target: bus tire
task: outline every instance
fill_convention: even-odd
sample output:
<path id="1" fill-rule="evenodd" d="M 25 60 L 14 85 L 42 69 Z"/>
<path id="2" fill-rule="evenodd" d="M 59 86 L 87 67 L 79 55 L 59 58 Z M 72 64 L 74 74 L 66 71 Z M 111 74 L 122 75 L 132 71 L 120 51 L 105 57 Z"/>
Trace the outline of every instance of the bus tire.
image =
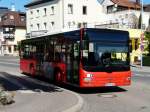
<path id="1" fill-rule="evenodd" d="M 60 70 L 56 69 L 54 73 L 54 82 L 57 83 L 61 83 L 62 79 L 62 75 Z"/>
<path id="2" fill-rule="evenodd" d="M 33 64 L 30 64 L 30 73 L 33 77 L 35 75 L 35 71 L 34 66 Z"/>

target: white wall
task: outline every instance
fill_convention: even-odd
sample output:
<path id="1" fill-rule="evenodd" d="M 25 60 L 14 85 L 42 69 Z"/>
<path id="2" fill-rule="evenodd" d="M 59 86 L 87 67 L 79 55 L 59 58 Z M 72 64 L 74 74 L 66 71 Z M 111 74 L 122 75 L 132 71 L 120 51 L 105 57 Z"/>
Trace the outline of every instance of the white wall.
<path id="1" fill-rule="evenodd" d="M 110 5 L 114 5 L 114 3 L 110 0 L 103 0 L 105 1 L 101 4 L 97 1 L 99 0 L 54 0 L 56 1 L 52 1 L 45 3 L 44 3 L 34 6 L 29 7 L 27 10 L 27 33 L 31 33 L 33 31 L 38 31 L 36 32 L 43 30 L 45 30 L 44 25 L 44 23 L 47 23 L 47 26 L 48 34 L 65 30 L 66 31 L 72 29 L 77 28 L 79 22 L 80 23 L 87 23 L 88 25 L 88 27 L 95 27 L 93 26 L 105 23 L 103 24 L 109 24 L 110 21 L 116 21 L 117 18 L 120 23 L 122 21 L 121 18 L 125 17 L 124 22 L 127 21 L 125 19 L 126 14 L 134 13 L 138 18 L 140 14 L 140 11 L 130 10 L 125 11 L 115 12 L 111 14 L 107 14 L 107 6 Z M 147 25 L 146 26 L 148 25 L 149 13 L 144 13 L 143 23 Z M 68 4 L 72 4 L 73 6 L 73 14 L 68 14 Z M 84 15 L 82 14 L 83 6 L 87 6 L 87 15 Z M 50 14 L 51 8 L 53 5 L 54 7 L 54 15 L 52 15 Z M 48 9 L 47 10 L 47 14 L 45 17 L 44 12 L 44 8 Z M 51 23 L 52 22 L 54 22 L 55 23 L 54 28 L 52 28 Z M 40 26 L 39 30 L 38 30 L 37 25 L 38 23 Z M 37 10 L 39 10 L 39 15 L 37 15 Z M 33 14 L 31 16 L 31 12 L 32 10 Z M 31 28 L 31 25 L 33 25 L 33 28 Z M 70 22 L 70 26 L 69 28 L 69 24 Z"/>
<path id="2" fill-rule="evenodd" d="M 37 26 L 37 24 L 41 24 L 39 25 L 41 26 L 39 30 L 44 30 L 44 26 L 43 23 L 45 22 L 49 23 L 46 25 L 48 26 L 47 31 L 48 29 L 48 33 L 54 32 L 58 32 L 63 30 L 66 29 L 68 30 L 73 28 L 77 28 L 79 22 L 80 23 L 84 23 L 82 22 L 88 23 L 89 28 L 90 27 L 93 27 L 94 25 L 103 21 L 108 17 L 105 16 L 107 15 L 103 13 L 102 5 L 96 0 L 58 0 L 54 1 L 45 3 L 30 7 L 27 10 L 27 33 L 29 33 L 32 31 L 38 31 Z M 73 6 L 73 14 L 68 14 L 68 4 L 72 4 Z M 82 14 L 83 6 L 87 6 L 87 15 L 84 15 Z M 51 6 L 54 6 L 55 8 L 55 13 L 54 15 L 50 15 Z M 44 14 L 44 8 L 47 8 L 47 16 L 43 16 Z M 55 25 L 53 29 L 51 27 L 51 22 L 54 21 L 55 23 Z M 39 16 L 37 16 L 37 10 L 39 10 Z M 71 24 L 70 29 L 68 23 L 70 22 Z M 32 10 L 33 14 L 31 16 L 31 12 Z M 31 25 L 33 25 L 33 28 L 31 28 Z"/>
<path id="3" fill-rule="evenodd" d="M 16 28 L 15 35 L 15 39 L 14 44 L 17 44 L 17 42 L 25 39 L 26 37 L 26 30 L 24 29 L 18 28 L 17 30 Z"/>
<path id="4" fill-rule="evenodd" d="M 27 33 L 30 33 L 30 31 L 38 31 L 37 24 L 41 25 L 40 26 L 39 30 L 45 30 L 44 25 L 44 23 L 47 23 L 47 30 L 50 32 L 55 29 L 60 29 L 61 25 L 60 19 L 61 15 L 60 10 L 61 6 L 60 5 L 59 0 L 57 0 L 55 1 L 49 2 L 41 4 L 34 6 L 31 7 L 27 9 Z M 54 15 L 51 15 L 50 10 L 51 12 L 51 7 L 54 6 Z M 54 28 L 51 27 L 51 22 L 55 22 Z M 47 9 L 47 13 L 45 16 L 44 9 L 45 8 Z M 37 15 L 37 10 L 39 10 L 39 15 Z M 33 14 L 31 16 L 31 12 L 32 10 Z M 31 25 L 33 25 L 33 28 L 31 28 Z"/>
<path id="5" fill-rule="evenodd" d="M 75 27 L 76 25 L 77 27 L 78 23 L 82 23 L 84 22 L 88 23 L 88 26 L 92 26 L 91 27 L 95 25 L 97 23 L 99 23 L 105 19 L 106 19 L 106 17 L 104 13 L 102 13 L 102 5 L 96 0 L 65 0 L 64 11 L 64 15 L 65 27 L 68 27 L 68 22 L 72 22 L 71 23 L 75 22 Z M 68 14 L 68 4 L 73 4 L 73 14 Z M 83 15 L 82 11 L 83 6 L 87 6 L 87 15 Z"/>

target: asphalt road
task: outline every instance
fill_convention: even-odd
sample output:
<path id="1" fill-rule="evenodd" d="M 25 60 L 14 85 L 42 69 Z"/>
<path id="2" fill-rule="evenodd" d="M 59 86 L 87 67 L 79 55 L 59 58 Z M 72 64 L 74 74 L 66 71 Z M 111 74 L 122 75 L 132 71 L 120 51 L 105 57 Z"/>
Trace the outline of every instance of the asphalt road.
<path id="1" fill-rule="evenodd" d="M 128 87 L 124 87 L 118 88 L 120 87 L 108 88 L 100 88 L 95 92 L 91 92 L 83 94 L 80 95 L 84 98 L 85 103 L 86 101 L 84 108 L 83 107 L 83 112 L 150 112 L 150 77 L 148 78 L 146 77 L 136 76 L 134 77 L 133 78 L 132 85 Z"/>
<path id="2" fill-rule="evenodd" d="M 84 100 L 84 105 L 82 111 L 83 112 L 150 112 L 150 74 L 142 72 L 135 72 L 132 78 L 132 85 L 127 87 L 115 87 L 103 88 L 99 88 L 84 90 L 82 90 L 70 89 L 78 93 Z M 8 66 L 6 63 L 6 67 L 4 67 L 4 65 L 0 63 L 0 67 L 2 67 L 3 65 L 4 68 L 9 67 L 11 68 L 9 69 L 16 69 L 17 71 L 17 66 L 15 67 L 8 63 Z"/>
<path id="3" fill-rule="evenodd" d="M 18 61 L 19 60 L 14 61 L 15 59 L 9 61 L 9 58 L 4 57 L 0 57 L 0 84 L 3 84 L 4 88 L 9 91 L 15 93 L 15 99 L 14 97 L 15 102 L 13 104 L 5 106 L 0 106 L 0 112 L 61 112 L 70 108 L 77 104 L 78 100 L 78 98 L 73 94 L 69 91 L 63 89 L 54 85 L 48 83 L 37 79 L 36 80 L 33 78 L 26 75 L 23 75 L 19 74 Z"/>

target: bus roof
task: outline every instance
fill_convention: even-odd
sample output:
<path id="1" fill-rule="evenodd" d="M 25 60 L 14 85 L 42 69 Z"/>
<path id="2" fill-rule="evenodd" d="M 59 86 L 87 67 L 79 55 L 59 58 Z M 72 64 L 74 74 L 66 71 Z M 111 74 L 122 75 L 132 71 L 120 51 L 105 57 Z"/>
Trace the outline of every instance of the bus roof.
<path id="1" fill-rule="evenodd" d="M 129 39 L 129 35 L 128 31 L 117 30 L 111 29 L 107 29 L 91 28 L 84 28 L 84 30 L 87 34 L 88 37 L 90 41 L 115 41 L 115 42 L 119 41 L 117 42 L 122 41 L 120 42 L 124 41 L 128 41 Z M 80 40 L 80 30 L 73 30 L 75 31 L 62 32 L 55 34 L 48 35 L 35 38 L 27 39 L 22 41 L 23 43 L 35 41 L 33 42 L 45 41 L 43 40 L 47 41 L 45 40 L 58 37 L 63 37 L 67 39 L 78 40 Z"/>

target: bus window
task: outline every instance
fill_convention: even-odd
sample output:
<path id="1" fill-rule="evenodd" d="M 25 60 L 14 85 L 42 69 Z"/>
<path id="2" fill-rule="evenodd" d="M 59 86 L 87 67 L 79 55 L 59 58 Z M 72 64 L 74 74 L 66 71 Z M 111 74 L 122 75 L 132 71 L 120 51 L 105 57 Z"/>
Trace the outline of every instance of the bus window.
<path id="1" fill-rule="evenodd" d="M 74 43 L 74 57 L 75 59 L 79 57 L 79 43 Z"/>
<path id="2" fill-rule="evenodd" d="M 60 57 L 61 53 L 61 45 L 55 45 L 55 49 L 54 58 L 55 62 L 61 62 L 61 55 Z"/>
<path id="3" fill-rule="evenodd" d="M 89 50 L 89 41 L 85 40 L 82 40 L 82 49 L 81 47 L 82 51 L 82 57 L 83 55 L 82 60 L 83 64 L 87 63 L 88 59 L 89 52 L 88 54 Z"/>

